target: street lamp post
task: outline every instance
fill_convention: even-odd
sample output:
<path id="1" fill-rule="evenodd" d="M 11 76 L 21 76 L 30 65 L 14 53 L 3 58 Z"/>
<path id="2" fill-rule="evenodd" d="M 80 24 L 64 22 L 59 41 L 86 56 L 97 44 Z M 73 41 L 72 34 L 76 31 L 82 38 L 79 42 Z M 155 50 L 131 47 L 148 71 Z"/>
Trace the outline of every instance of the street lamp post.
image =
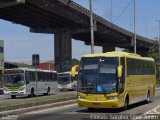
<path id="1" fill-rule="evenodd" d="M 112 21 L 113 14 L 112 9 L 112 0 L 110 1 L 111 3 L 111 23 Z"/>
<path id="2" fill-rule="evenodd" d="M 160 20 L 156 20 L 159 24 L 159 40 L 158 44 L 159 42 L 158 48 L 159 46 L 159 52 L 158 50 L 159 56 L 159 74 L 158 78 L 160 81 Z"/>
<path id="3" fill-rule="evenodd" d="M 136 45 L 136 15 L 135 4 L 136 6 L 135 0 L 134 1 L 134 52 L 136 55 L 136 48 L 137 50 Z"/>
<path id="4" fill-rule="evenodd" d="M 92 4 L 92 0 L 89 0 L 90 10 L 90 23 L 91 37 L 91 54 L 94 54 L 94 28 L 93 21 L 93 17 Z"/>

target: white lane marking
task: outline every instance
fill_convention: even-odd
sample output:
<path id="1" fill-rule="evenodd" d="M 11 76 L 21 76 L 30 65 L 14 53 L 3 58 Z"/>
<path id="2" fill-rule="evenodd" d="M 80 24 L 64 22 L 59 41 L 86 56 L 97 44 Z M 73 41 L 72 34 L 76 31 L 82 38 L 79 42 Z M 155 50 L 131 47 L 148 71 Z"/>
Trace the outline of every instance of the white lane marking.
<path id="1" fill-rule="evenodd" d="M 139 119 L 144 117 L 145 115 L 149 114 L 160 114 L 160 112 L 157 111 L 158 108 L 160 108 L 160 106 L 157 106 L 157 107 L 150 110 L 143 114 L 139 116 L 135 116 L 138 117 L 133 119 L 134 120 L 138 120 L 136 119 L 140 120 Z M 153 113 L 153 112 L 154 112 L 155 113 Z"/>
<path id="2" fill-rule="evenodd" d="M 142 115 L 150 114 L 148 113 L 152 114 L 154 113 L 150 113 L 154 111 L 155 113 L 153 114 L 160 114 L 160 112 L 157 111 L 158 108 L 160 108 L 160 106 L 156 106 L 158 107 L 154 108 L 149 111 L 148 111 Z"/>

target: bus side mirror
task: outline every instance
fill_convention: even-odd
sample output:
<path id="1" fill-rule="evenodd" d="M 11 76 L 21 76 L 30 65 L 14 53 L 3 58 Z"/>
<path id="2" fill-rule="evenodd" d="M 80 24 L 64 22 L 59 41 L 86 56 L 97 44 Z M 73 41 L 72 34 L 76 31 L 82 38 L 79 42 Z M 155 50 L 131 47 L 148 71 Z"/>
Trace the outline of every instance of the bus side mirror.
<path id="1" fill-rule="evenodd" d="M 76 76 L 76 72 L 78 71 L 79 65 L 76 65 L 72 67 L 71 72 L 71 76 L 74 77 Z"/>
<path id="2" fill-rule="evenodd" d="M 118 78 L 120 78 L 122 77 L 122 66 L 118 66 L 118 71 L 117 69 L 118 76 L 117 74 Z"/>

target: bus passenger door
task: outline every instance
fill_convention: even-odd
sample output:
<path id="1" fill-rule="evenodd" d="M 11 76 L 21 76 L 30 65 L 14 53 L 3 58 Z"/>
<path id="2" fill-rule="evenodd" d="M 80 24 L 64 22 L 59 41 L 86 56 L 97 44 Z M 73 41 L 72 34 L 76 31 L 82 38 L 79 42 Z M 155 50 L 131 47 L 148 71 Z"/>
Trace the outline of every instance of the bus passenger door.
<path id="1" fill-rule="evenodd" d="M 119 90 L 118 88 L 119 91 L 119 94 L 122 94 L 124 92 L 124 88 L 125 78 L 125 58 L 123 57 L 121 58 L 122 72 L 122 77 L 117 79 L 120 79 L 118 80 L 119 82 L 119 87 L 118 85 Z"/>

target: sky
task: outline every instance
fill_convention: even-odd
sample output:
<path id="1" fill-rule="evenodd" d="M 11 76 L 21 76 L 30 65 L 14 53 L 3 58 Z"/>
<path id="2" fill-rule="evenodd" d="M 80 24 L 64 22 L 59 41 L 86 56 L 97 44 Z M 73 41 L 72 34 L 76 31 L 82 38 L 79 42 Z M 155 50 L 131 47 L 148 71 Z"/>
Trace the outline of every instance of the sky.
<path id="1" fill-rule="evenodd" d="M 0 19 L 0 40 L 4 40 L 4 60 L 7 61 L 13 62 L 18 61 L 31 61 L 32 54 L 39 54 L 42 61 L 43 60 L 53 60 L 54 58 L 54 34 L 43 34 L 33 33 L 29 32 L 29 28 L 21 25 L 6 21 Z M 133 0 L 93 0 L 93 9 L 94 13 L 119 26 L 125 29 L 133 32 Z M 156 22 L 156 20 L 160 20 L 160 0 L 136 0 L 136 33 L 145 37 L 147 37 L 153 39 L 158 36 L 158 22 Z M 76 41 L 77 40 L 72 40 L 72 57 L 75 58 L 80 59 L 80 58 L 83 54 L 87 54 L 91 51 L 89 46 L 84 45 L 84 42 Z M 88 0 L 72 0 L 74 1 L 88 9 L 89 7 Z M 102 48 L 100 47 L 95 47 L 95 52 L 102 52 Z M 111 1 L 112 1 L 112 8 L 111 5 Z"/>

